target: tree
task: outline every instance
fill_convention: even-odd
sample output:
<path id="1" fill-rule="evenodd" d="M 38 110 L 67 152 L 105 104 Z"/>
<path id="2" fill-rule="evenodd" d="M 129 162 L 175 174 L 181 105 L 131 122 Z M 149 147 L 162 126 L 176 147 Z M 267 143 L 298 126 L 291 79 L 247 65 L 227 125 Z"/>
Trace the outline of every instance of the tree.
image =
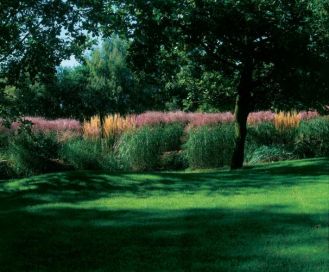
<path id="1" fill-rule="evenodd" d="M 126 59 L 128 44 L 128 42 L 113 35 L 110 39 L 104 40 L 100 48 L 95 49 L 86 61 L 89 73 L 88 78 L 88 85 L 90 89 L 89 95 L 89 99 L 91 106 L 97 109 L 98 113 L 103 118 L 105 114 L 118 112 L 121 113 L 128 113 L 133 103 L 132 98 L 134 97 L 135 83 L 134 75 L 127 66 Z"/>
<path id="2" fill-rule="evenodd" d="M 47 82 L 51 82 L 55 79 L 56 66 L 60 64 L 61 60 L 67 58 L 72 54 L 79 56 L 88 44 L 87 41 L 91 33 L 97 33 L 97 21 L 99 11 L 102 6 L 100 1 L 88 0 L 9 0 L 0 0 L 0 76 L 1 80 L 0 89 L 2 93 L 7 85 L 15 86 L 27 80 L 33 81 L 37 79 L 42 83 Z M 8 111 L 5 107 L 5 95 L 0 95 L 0 109 L 3 114 Z"/>
<path id="3" fill-rule="evenodd" d="M 136 0 L 106 1 L 106 10 L 109 11 L 107 20 L 103 22 L 105 35 L 115 31 L 122 33 L 132 40 L 130 51 L 130 60 L 134 67 L 152 75 L 174 75 L 179 71 L 181 51 L 188 59 L 206 71 L 216 71 L 228 76 L 238 75 L 238 83 L 234 94 L 236 98 L 235 107 L 235 124 L 236 128 L 235 145 L 231 163 L 231 169 L 241 168 L 243 164 L 248 115 L 251 110 L 261 103 L 280 106 L 291 106 L 292 102 L 295 107 L 323 107 L 322 102 L 328 102 L 328 86 L 323 79 L 323 72 L 328 64 L 328 0 L 276 0 L 272 1 L 262 0 L 169 0 L 165 1 L 159 0 L 146 1 Z M 306 90 L 305 86 L 311 89 Z"/>

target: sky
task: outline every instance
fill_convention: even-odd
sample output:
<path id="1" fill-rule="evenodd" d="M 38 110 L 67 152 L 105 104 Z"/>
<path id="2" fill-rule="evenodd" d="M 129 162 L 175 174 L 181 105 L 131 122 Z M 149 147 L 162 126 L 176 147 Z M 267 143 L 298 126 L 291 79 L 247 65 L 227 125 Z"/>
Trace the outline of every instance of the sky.
<path id="1" fill-rule="evenodd" d="M 73 55 L 70 58 L 70 59 L 63 60 L 60 65 L 60 66 L 65 67 L 74 67 L 78 65 L 79 65 L 79 63 Z"/>

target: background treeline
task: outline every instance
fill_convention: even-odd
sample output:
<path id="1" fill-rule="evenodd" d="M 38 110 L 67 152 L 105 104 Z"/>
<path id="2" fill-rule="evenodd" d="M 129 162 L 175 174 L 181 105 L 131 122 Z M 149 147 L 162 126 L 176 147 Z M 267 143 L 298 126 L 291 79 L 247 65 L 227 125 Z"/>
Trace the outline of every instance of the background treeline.
<path id="1" fill-rule="evenodd" d="M 104 116 L 108 114 L 118 113 L 122 114 L 139 113 L 152 110 L 165 111 L 181 110 L 185 111 L 216 112 L 230 111 L 234 108 L 235 96 L 239 79 L 239 74 L 224 75 L 224 73 L 213 71 L 208 71 L 202 66 L 187 60 L 182 52 L 180 53 L 179 68 L 174 76 L 167 76 L 163 74 L 163 68 L 158 77 L 155 72 L 153 76 L 132 69 L 129 57 L 130 43 L 116 35 L 112 35 L 112 37 L 101 41 L 99 45 L 86 53 L 84 57 L 80 59 L 80 64 L 73 67 L 58 66 L 55 74 L 49 73 L 47 77 L 41 76 L 31 80 L 28 72 L 22 75 L 19 82 L 15 86 L 7 85 L 2 95 L 2 100 L 15 109 L 21 116 L 42 116 L 48 118 L 73 118 L 81 120 L 88 119 L 94 115 Z M 303 110 L 308 107 L 288 97 L 276 99 L 275 103 L 265 95 L 261 97 L 254 97 L 253 111 L 273 109 Z M 300 93 L 307 93 L 309 87 L 308 83 L 299 82 Z M 268 88 L 264 87 L 264 94 Z"/>
<path id="2" fill-rule="evenodd" d="M 197 67 L 190 63 L 185 63 L 182 56 L 182 66 L 175 77 L 168 78 L 147 76 L 141 72 L 132 71 L 128 58 L 129 42 L 114 35 L 110 38 L 103 40 L 100 45 L 87 53 L 80 61 L 80 65 L 73 67 L 58 67 L 55 75 L 50 75 L 46 78 L 42 77 L 31 80 L 27 72 L 15 87 L 7 85 L 4 93 L 6 99 L 14 105 L 20 114 L 26 116 L 43 116 L 49 118 L 57 118 L 64 117 L 75 118 L 80 120 L 87 119 L 96 114 L 101 116 L 112 113 L 126 114 L 143 112 L 147 110 L 174 110 L 214 112 L 232 109 L 234 102 L 232 95 L 236 86 L 236 77 L 225 77 L 218 72 L 204 72 L 201 67 Z"/>

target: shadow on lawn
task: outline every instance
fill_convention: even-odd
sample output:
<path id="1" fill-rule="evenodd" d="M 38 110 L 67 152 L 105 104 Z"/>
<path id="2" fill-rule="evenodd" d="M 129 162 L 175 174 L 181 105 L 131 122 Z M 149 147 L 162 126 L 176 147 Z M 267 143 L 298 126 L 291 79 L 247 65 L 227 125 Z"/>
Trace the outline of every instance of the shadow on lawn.
<path id="1" fill-rule="evenodd" d="M 262 166 L 256 167 L 252 169 L 245 169 L 232 172 L 231 171 L 193 172 L 186 173 L 182 172 L 164 173 L 159 172 L 142 174 L 136 175 L 132 173 L 114 173 L 84 171 L 57 173 L 33 177 L 31 178 L 0 184 L 0 198 L 4 199 L 2 208 L 17 208 L 26 204 L 26 202 L 33 202 L 32 204 L 57 201 L 74 202 L 96 199 L 103 197 L 107 197 L 112 194 L 124 194 L 128 196 L 140 197 L 169 194 L 175 192 L 183 192 L 190 194 L 202 191 L 212 194 L 230 195 L 254 193 L 263 193 L 267 190 L 272 190 L 279 187 L 290 186 L 323 182 L 327 182 L 326 178 L 320 177 L 325 175 L 329 176 L 329 163 L 328 159 L 315 159 L 298 162 L 286 162 L 278 164 Z M 20 202 L 15 200 L 20 198 Z"/>
<path id="2" fill-rule="evenodd" d="M 125 174 L 108 175 L 102 172 L 72 172 L 53 174 L 5 183 L 0 188 L 0 271 L 143 271 L 208 271 L 243 272 L 247 271 L 272 272 L 291 271 L 302 272 L 327 272 L 328 264 L 328 214 L 304 214 L 298 211 L 283 213 L 288 210 L 286 206 L 261 206 L 243 210 L 233 209 L 210 209 L 151 210 L 147 209 L 121 210 L 101 210 L 94 207 L 87 209 L 56 208 L 44 206 L 32 211 L 24 208 L 35 204 L 65 202 L 75 203 L 105 196 L 110 198 L 111 194 L 128 195 L 134 197 L 146 196 L 154 197 L 158 194 L 169 194 L 177 191 L 195 193 L 205 192 L 223 194 L 254 193 L 297 184 L 327 182 L 326 178 L 319 179 L 324 175 L 328 175 L 328 160 L 318 160 L 295 165 L 292 161 L 270 167 L 262 167 L 234 172 L 181 173 Z"/>
<path id="3" fill-rule="evenodd" d="M 326 215 L 320 214 L 310 215 L 279 213 L 280 207 L 270 206 L 258 212 L 224 209 L 194 209 L 175 211 L 140 210 L 136 211 L 111 211 L 68 209 L 42 209 L 36 213 L 18 212 L 1 216 L 0 233 L 0 257 L 1 271 L 161 271 L 246 271 L 277 272 L 281 271 L 316 272 L 325 272 L 328 264 L 326 255 L 327 241 L 325 235 Z"/>

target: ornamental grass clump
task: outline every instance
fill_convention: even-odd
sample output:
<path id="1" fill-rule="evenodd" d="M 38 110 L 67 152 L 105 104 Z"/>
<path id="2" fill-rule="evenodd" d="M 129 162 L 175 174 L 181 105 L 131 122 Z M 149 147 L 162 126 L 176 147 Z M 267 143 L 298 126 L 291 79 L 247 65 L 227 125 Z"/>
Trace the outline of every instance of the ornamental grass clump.
<path id="1" fill-rule="evenodd" d="M 246 157 L 246 161 L 250 164 L 265 163 L 279 161 L 287 160 L 296 159 L 296 157 L 293 152 L 286 149 L 285 146 L 275 145 L 268 146 L 264 145 L 265 146 L 260 146 L 255 149 L 251 154 L 247 154 Z"/>
<path id="2" fill-rule="evenodd" d="M 59 157 L 60 145 L 55 134 L 51 133 L 36 132 L 34 133 L 22 132 L 11 139 L 7 153 L 10 166 L 16 175 L 22 176 L 26 176 L 44 173 L 53 171 L 60 170 L 64 167 L 59 161 Z"/>
<path id="3" fill-rule="evenodd" d="M 278 144 L 285 145 L 290 149 L 293 148 L 295 138 L 297 134 L 297 131 L 301 121 L 301 115 L 300 115 L 296 112 L 280 112 L 275 115 L 274 120 L 274 125 L 276 129 L 277 133 Z"/>
<path id="4" fill-rule="evenodd" d="M 180 111 L 172 112 L 165 112 L 150 111 L 143 113 L 136 116 L 136 123 L 137 127 L 156 125 L 172 123 L 179 123 L 186 124 L 190 122 L 192 114 Z"/>
<path id="5" fill-rule="evenodd" d="M 249 125 L 253 125 L 258 124 L 264 122 L 273 122 L 275 115 L 276 114 L 270 111 L 260 111 L 258 112 L 253 112 L 249 114 L 248 119 L 247 121 Z"/>
<path id="6" fill-rule="evenodd" d="M 84 121 L 83 126 L 83 134 L 85 138 L 90 139 L 98 139 L 102 137 L 107 139 L 111 139 L 116 138 L 126 131 L 133 130 L 136 126 L 136 118 L 134 115 L 122 116 L 118 114 L 111 115 L 107 115 L 104 119 L 102 123 L 99 115 L 94 116 L 88 121 Z"/>
<path id="7" fill-rule="evenodd" d="M 125 169 L 137 171 L 157 169 L 167 167 L 166 163 L 161 160 L 168 159 L 168 155 L 172 156 L 174 151 L 177 156 L 181 147 L 184 130 L 184 126 L 179 123 L 171 123 L 173 124 L 146 126 L 140 127 L 135 130 L 124 133 L 119 141 L 116 149 L 119 158 L 122 164 Z"/>
<path id="8" fill-rule="evenodd" d="M 124 169 L 130 170 L 137 171 L 149 170 L 157 168 L 160 158 L 162 152 L 161 148 L 161 144 L 163 140 L 161 137 L 161 127 L 159 126 L 154 127 L 150 126 L 145 126 L 131 132 L 127 132 L 120 138 L 117 149 L 119 159 Z"/>
<path id="9" fill-rule="evenodd" d="M 100 137 L 101 133 L 101 121 L 99 116 L 94 116 L 88 121 L 84 121 L 82 126 L 83 134 L 84 138 L 91 139 L 97 139 Z"/>
<path id="10" fill-rule="evenodd" d="M 231 124 L 218 124 L 220 125 L 207 126 L 203 126 L 194 128 L 189 131 L 188 139 L 184 147 L 184 151 L 187 157 L 188 163 L 191 168 L 208 168 L 221 167 L 229 164 L 233 150 L 234 142 L 234 126 Z"/>
<path id="11" fill-rule="evenodd" d="M 298 131 L 295 142 L 295 152 L 299 158 L 324 157 L 329 157 L 329 117 L 319 117 L 317 118 L 301 122 Z"/>
<path id="12" fill-rule="evenodd" d="M 275 128 L 279 131 L 281 131 L 298 128 L 299 125 L 301 120 L 301 115 L 297 114 L 297 112 L 281 112 L 283 111 L 276 113 L 274 117 L 274 122 Z"/>
<path id="13" fill-rule="evenodd" d="M 104 136 L 107 138 L 115 137 L 121 134 L 130 130 L 133 130 L 136 126 L 136 119 L 134 115 L 129 115 L 124 117 L 119 115 L 120 114 L 116 114 L 112 115 L 107 115 L 104 120 Z"/>
<path id="14" fill-rule="evenodd" d="M 81 125 L 79 121 L 72 119 L 60 119 L 50 120 L 40 117 L 24 117 L 23 119 L 31 122 L 32 124 L 32 130 L 36 132 L 38 131 L 44 133 L 48 132 L 55 133 L 60 133 L 64 131 L 71 131 L 76 133 L 79 134 L 81 133 Z"/>
<path id="15" fill-rule="evenodd" d="M 189 127 L 194 127 L 222 123 L 233 122 L 235 116 L 231 112 L 215 113 L 193 113 L 177 111 L 178 112 L 148 112 L 137 115 L 136 119 L 136 123 L 138 127 L 149 125 L 155 125 L 173 123 L 180 123 L 185 125 L 189 125 Z"/>
<path id="16" fill-rule="evenodd" d="M 64 161 L 67 164 L 78 170 L 105 170 L 116 171 L 118 168 L 117 162 L 113 153 L 106 143 L 99 139 L 96 140 L 83 138 L 73 138 L 66 142 L 63 146 L 61 150 L 61 157 Z"/>

